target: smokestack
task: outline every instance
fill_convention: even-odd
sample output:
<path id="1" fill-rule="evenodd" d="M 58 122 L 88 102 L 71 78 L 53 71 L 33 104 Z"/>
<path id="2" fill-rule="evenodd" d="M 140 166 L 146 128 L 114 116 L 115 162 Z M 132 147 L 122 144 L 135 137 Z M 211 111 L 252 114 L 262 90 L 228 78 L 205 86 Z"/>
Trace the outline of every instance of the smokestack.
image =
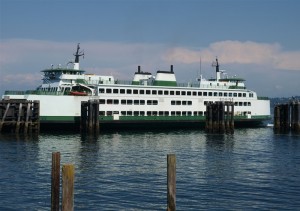
<path id="1" fill-rule="evenodd" d="M 139 67 L 138 65 L 138 73 L 140 73 L 141 69 L 140 65 Z"/>
<path id="2" fill-rule="evenodd" d="M 171 68 L 171 73 L 173 73 L 173 65 L 171 65 L 170 70 Z"/>

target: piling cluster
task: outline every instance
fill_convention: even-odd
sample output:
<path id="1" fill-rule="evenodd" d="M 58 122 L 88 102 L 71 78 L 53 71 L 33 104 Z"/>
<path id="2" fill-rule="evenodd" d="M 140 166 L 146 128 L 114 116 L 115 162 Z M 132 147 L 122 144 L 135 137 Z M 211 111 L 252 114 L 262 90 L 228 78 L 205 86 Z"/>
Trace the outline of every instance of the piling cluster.
<path id="1" fill-rule="evenodd" d="M 279 104 L 274 107 L 274 130 L 275 132 L 286 133 L 291 131 L 296 133 L 300 133 L 300 102 L 298 101 L 291 101 L 291 102 L 283 104 Z"/>
<path id="2" fill-rule="evenodd" d="M 26 134 L 32 132 L 38 132 L 40 128 L 39 114 L 40 110 L 40 105 L 39 101 L 30 101 L 22 99 L 18 100 L 0 100 L 0 132 L 7 131 L 18 133 L 22 132 Z"/>
<path id="3" fill-rule="evenodd" d="M 234 132 L 234 104 L 233 102 L 225 101 L 227 102 L 221 101 L 217 101 L 219 102 L 212 103 L 208 103 L 206 106 L 206 132 L 211 133 L 215 133 L 224 134 L 225 132 L 231 134 L 235 133 Z"/>
<path id="4" fill-rule="evenodd" d="M 80 122 L 81 132 L 92 134 L 94 133 L 98 133 L 99 131 L 99 101 L 97 100 L 90 100 L 86 101 L 82 101 L 81 104 L 81 118 Z"/>

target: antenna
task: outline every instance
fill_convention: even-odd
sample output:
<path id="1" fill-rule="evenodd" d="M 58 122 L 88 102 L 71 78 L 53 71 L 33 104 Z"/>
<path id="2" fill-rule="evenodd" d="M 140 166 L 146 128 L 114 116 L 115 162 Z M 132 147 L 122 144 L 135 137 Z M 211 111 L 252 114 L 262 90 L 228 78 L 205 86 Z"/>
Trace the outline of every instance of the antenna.
<path id="1" fill-rule="evenodd" d="M 84 59 L 84 51 L 79 51 L 80 49 L 80 43 L 78 43 L 77 48 L 77 50 L 75 54 L 73 54 L 75 57 L 75 63 L 79 63 L 79 57 L 82 56 L 83 56 Z"/>

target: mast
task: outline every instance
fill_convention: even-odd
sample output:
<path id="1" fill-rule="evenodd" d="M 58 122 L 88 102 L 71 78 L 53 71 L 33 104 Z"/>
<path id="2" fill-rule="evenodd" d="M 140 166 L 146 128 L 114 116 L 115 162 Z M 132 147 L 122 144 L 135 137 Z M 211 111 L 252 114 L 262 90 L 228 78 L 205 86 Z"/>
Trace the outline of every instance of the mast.
<path id="1" fill-rule="evenodd" d="M 213 66 L 217 67 L 216 68 L 216 79 L 218 82 L 220 78 L 221 80 L 221 74 L 219 68 L 218 58 L 217 57 L 215 62 L 213 62 Z"/>
<path id="2" fill-rule="evenodd" d="M 80 43 L 78 43 L 77 48 L 77 50 L 75 54 L 72 54 L 75 56 L 74 69 L 75 70 L 79 70 L 79 57 L 82 56 L 83 56 L 84 59 L 84 51 L 80 51 L 80 45 L 79 47 Z"/>

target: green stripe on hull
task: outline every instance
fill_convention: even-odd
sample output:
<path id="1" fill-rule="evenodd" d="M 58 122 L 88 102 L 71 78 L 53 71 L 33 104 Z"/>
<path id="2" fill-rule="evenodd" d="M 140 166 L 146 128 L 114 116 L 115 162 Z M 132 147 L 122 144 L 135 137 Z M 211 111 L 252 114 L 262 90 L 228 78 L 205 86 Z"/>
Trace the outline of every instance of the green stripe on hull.
<path id="1" fill-rule="evenodd" d="M 133 121 L 131 122 L 142 121 L 205 121 L 206 117 L 204 116 L 119 116 L 119 120 L 114 120 L 114 116 L 100 116 L 100 122 L 106 123 L 104 122 L 109 121 L 109 122 L 113 121 L 120 122 L 124 121 L 128 122 Z M 43 123 L 52 123 L 50 122 L 57 123 L 62 122 L 69 123 L 75 123 L 80 121 L 80 117 L 78 116 L 41 116 L 40 118 L 40 122 Z M 258 116 L 251 116 L 251 118 L 247 118 L 247 116 L 235 116 L 234 119 L 236 121 L 258 121 L 269 120 L 271 117 L 267 115 L 262 115 Z"/>

